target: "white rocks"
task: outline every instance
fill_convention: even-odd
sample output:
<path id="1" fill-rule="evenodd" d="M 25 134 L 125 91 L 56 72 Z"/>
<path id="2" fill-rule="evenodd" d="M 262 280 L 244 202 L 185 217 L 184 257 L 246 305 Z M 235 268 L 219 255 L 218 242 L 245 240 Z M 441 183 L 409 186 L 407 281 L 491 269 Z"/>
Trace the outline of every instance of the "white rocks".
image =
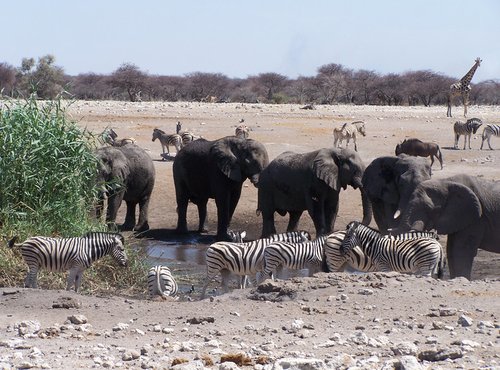
<path id="1" fill-rule="evenodd" d="M 311 359 L 289 358 L 283 358 L 276 361 L 273 365 L 272 370 L 294 369 L 295 370 L 310 370 L 325 369 L 329 368 L 323 360 L 317 359 Z"/>
<path id="2" fill-rule="evenodd" d="M 413 343 L 408 341 L 405 341 L 398 343 L 391 347 L 391 349 L 395 355 L 416 355 L 418 351 L 418 347 Z"/>
<path id="3" fill-rule="evenodd" d="M 374 291 L 372 289 L 364 288 L 366 289 L 362 289 L 358 291 L 358 294 L 363 295 L 373 295 Z"/>
<path id="4" fill-rule="evenodd" d="M 33 320 L 28 320 L 24 321 L 18 322 L 14 324 L 14 329 L 17 330 L 19 336 L 28 336 L 32 335 L 36 333 L 40 330 L 41 326 L 40 322 Z"/>
<path id="5" fill-rule="evenodd" d="M 425 368 L 421 365 L 416 357 L 405 355 L 407 356 L 402 356 L 400 359 L 400 364 L 399 369 L 404 370 L 421 370 Z"/>
<path id="6" fill-rule="evenodd" d="M 125 323 L 118 323 L 111 329 L 116 332 L 117 331 L 123 331 L 128 329 L 129 328 L 129 324 Z"/>
<path id="7" fill-rule="evenodd" d="M 77 325 L 85 324 L 89 321 L 88 320 L 84 315 L 72 315 L 67 318 L 70 323 Z"/>
<path id="8" fill-rule="evenodd" d="M 0 347 L 17 348 L 21 347 L 22 346 L 26 343 L 24 340 L 16 338 L 12 338 L 14 339 L 4 339 L 0 340 Z"/>
<path id="9" fill-rule="evenodd" d="M 463 327 L 468 327 L 472 325 L 473 321 L 473 319 L 465 315 L 461 315 L 458 319 L 458 324 Z"/>
<path id="10" fill-rule="evenodd" d="M 140 352 L 136 350 L 126 350 L 122 355 L 122 360 L 125 361 L 129 361 L 137 359 L 140 357 Z"/>
<path id="11" fill-rule="evenodd" d="M 455 308 L 440 308 L 439 311 L 439 315 L 442 316 L 453 316 L 457 314 L 457 309 Z"/>

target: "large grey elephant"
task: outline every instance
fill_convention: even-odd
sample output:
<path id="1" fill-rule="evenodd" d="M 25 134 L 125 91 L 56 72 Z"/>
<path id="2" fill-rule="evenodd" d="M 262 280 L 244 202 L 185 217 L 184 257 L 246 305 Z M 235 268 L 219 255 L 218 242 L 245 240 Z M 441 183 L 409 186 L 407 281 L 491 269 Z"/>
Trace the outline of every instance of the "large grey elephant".
<path id="1" fill-rule="evenodd" d="M 443 179 L 434 179 L 426 181 L 418 185 L 406 204 L 402 205 L 400 226 L 393 232 L 398 233 L 413 230 L 419 231 L 435 229 L 439 234 L 447 234 L 447 258 L 451 278 L 462 276 L 470 279 L 473 261 L 478 249 L 500 253 L 500 182 L 490 181 L 466 175 L 458 175 Z"/>
<path id="2" fill-rule="evenodd" d="M 188 232 L 186 216 L 189 200 L 198 206 L 199 222 L 198 232 L 205 231 L 205 225 L 208 199 L 213 198 L 216 202 L 218 223 L 216 240 L 231 240 L 227 230 L 240 197 L 243 182 L 248 178 L 256 187 L 259 182 L 259 175 L 269 162 L 267 151 L 263 145 L 258 141 L 230 136 L 215 141 L 197 140 L 181 149 L 173 161 L 173 174 L 176 194 L 178 218 L 177 232 L 184 233 Z"/>
<path id="3" fill-rule="evenodd" d="M 395 217 L 396 212 L 400 207 L 400 203 L 406 203 L 416 186 L 420 183 L 431 178 L 431 168 L 427 160 L 421 157 L 415 157 L 404 154 L 397 156 L 388 156 L 376 158 L 369 164 L 364 172 L 362 183 L 367 196 L 371 203 L 375 221 L 381 233 L 387 233 L 388 229 L 398 226 L 399 219 Z"/>
<path id="4" fill-rule="evenodd" d="M 134 230 L 138 232 L 142 232 L 149 229 L 148 218 L 148 207 L 155 180 L 155 169 L 151 158 L 145 151 L 145 150 L 134 144 L 129 144 L 122 147 L 102 147 L 97 150 L 97 156 L 100 160 L 101 164 L 98 180 L 105 183 L 105 190 L 101 195 L 101 200 L 98 206 L 98 218 L 102 209 L 104 196 L 107 195 L 107 204 L 106 221 L 112 225 L 115 223 L 118 210 L 123 200 L 126 202 L 127 208 L 125 221 L 121 228 L 123 230 Z M 136 225 L 136 206 L 139 205 L 139 218 Z"/>
<path id="5" fill-rule="evenodd" d="M 298 223 L 303 211 L 307 210 L 314 223 L 317 236 L 331 233 L 333 229 L 338 209 L 339 193 L 342 188 L 346 189 L 348 185 L 361 190 L 363 209 L 363 224 L 369 224 L 371 220 L 371 208 L 368 200 L 365 195 L 361 181 L 365 167 L 360 157 L 355 151 L 344 149 L 323 148 L 309 153 L 299 154 L 292 152 L 284 152 L 272 161 L 266 169 L 261 173 L 258 191 L 258 212 L 261 212 L 263 220 L 262 238 L 276 233 L 274 222 L 274 213 L 277 212 L 283 216 L 288 212 L 290 216 L 287 231 L 297 230 Z"/>

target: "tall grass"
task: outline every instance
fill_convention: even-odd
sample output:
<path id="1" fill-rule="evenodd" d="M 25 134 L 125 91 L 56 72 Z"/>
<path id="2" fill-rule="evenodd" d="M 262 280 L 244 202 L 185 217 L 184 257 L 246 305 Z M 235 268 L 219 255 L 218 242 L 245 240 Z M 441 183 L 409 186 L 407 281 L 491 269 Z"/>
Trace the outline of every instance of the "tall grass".
<path id="1" fill-rule="evenodd" d="M 94 154 L 96 140 L 91 133 L 81 129 L 73 122 L 68 120 L 60 100 L 39 103 L 34 98 L 25 101 L 7 102 L 0 111 L 0 233 L 4 242 L 15 235 L 21 240 L 34 235 L 57 236 L 65 237 L 81 235 L 91 230 L 96 231 L 105 230 L 105 224 L 94 217 L 94 207 L 98 192 L 95 179 L 98 169 L 98 160 Z M 127 271 L 132 274 L 128 279 L 121 275 L 110 261 L 100 261 L 94 270 L 86 273 L 83 287 L 88 280 L 93 290 L 104 290 L 134 286 L 136 281 L 141 281 L 146 266 L 142 267 L 141 254 L 128 250 L 133 268 Z M 0 248 L 0 286 L 8 286 L 21 285 L 27 268 L 16 250 L 10 250 L 3 245 Z M 42 274 L 40 278 L 40 285 L 46 287 L 65 287 L 60 274 Z"/>

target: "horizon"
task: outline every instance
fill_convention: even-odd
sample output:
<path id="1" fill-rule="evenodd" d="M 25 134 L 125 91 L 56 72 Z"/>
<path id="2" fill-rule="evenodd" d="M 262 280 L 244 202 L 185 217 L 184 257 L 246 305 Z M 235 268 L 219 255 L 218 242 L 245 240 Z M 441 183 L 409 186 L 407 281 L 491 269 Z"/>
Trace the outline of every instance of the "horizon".
<path id="1" fill-rule="evenodd" d="M 214 3 L 192 0 L 180 3 L 152 0 L 141 3 L 140 7 L 130 0 L 101 2 L 92 0 L 82 3 L 39 2 L 35 0 L 27 0 L 30 11 L 26 13 L 26 3 L 13 2 L 4 4 L 1 18 L 4 30 L 15 30 L 14 37 L 5 38 L 2 43 L 2 61 L 19 68 L 22 58 L 39 58 L 49 54 L 55 56 L 55 65 L 62 67 L 67 75 L 74 76 L 89 73 L 109 75 L 125 62 L 133 64 L 149 75 L 182 76 L 195 72 L 220 73 L 231 78 L 245 78 L 263 73 L 277 73 L 292 78 L 315 76 L 319 67 L 333 63 L 355 70 L 369 70 L 383 75 L 391 73 L 401 74 L 409 71 L 428 70 L 454 78 L 460 79 L 472 66 L 478 56 L 482 62 L 473 79 L 473 83 L 500 78 L 500 51 L 495 46 L 500 27 L 496 17 L 500 12 L 500 3 L 493 0 L 480 0 L 464 8 L 466 2 L 446 0 L 435 3 L 429 0 L 423 0 L 417 4 L 387 0 L 374 3 L 355 0 L 348 4 L 319 0 L 312 4 L 301 1 L 278 0 L 268 3 L 262 0 L 249 4 L 220 0 Z M 12 14 L 24 14 L 22 27 Z"/>

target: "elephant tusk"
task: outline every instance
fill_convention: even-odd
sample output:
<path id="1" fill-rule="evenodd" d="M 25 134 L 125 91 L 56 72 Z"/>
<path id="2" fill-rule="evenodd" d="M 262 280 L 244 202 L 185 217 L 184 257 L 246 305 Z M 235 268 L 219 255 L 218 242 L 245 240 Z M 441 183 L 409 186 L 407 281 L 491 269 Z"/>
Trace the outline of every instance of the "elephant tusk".
<path id="1" fill-rule="evenodd" d="M 401 215 L 401 212 L 399 208 L 394 214 L 393 218 L 396 219 Z"/>

